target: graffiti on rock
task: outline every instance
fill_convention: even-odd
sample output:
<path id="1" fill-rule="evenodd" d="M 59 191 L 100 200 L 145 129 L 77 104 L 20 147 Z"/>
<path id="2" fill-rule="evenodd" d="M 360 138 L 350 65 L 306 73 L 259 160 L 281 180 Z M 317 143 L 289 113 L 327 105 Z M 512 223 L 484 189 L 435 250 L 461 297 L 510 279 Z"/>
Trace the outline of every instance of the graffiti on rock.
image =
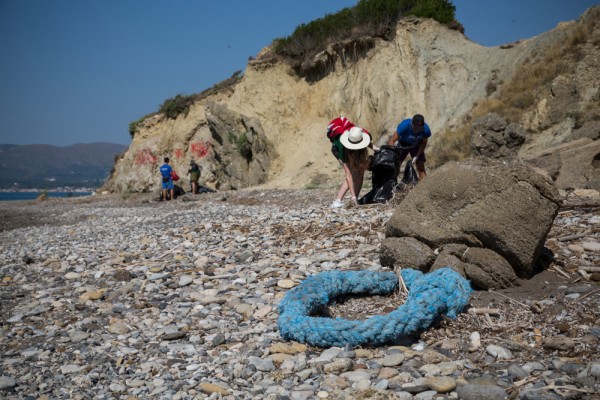
<path id="1" fill-rule="evenodd" d="M 195 157 L 200 159 L 206 157 L 209 152 L 211 148 L 211 146 L 210 142 L 206 141 L 204 142 L 196 142 L 190 143 L 190 151 Z"/>
<path id="2" fill-rule="evenodd" d="M 135 165 L 141 165 L 156 164 L 157 162 L 157 156 L 153 154 L 152 150 L 148 148 L 144 148 L 136 152 L 134 161 Z"/>

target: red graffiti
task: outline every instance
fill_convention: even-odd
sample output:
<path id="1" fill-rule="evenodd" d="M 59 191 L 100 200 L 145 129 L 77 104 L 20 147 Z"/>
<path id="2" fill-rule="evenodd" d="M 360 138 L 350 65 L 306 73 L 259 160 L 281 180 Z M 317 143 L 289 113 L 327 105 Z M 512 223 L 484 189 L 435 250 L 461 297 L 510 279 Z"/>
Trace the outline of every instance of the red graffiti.
<path id="1" fill-rule="evenodd" d="M 139 165 L 156 164 L 157 160 L 157 158 L 152 152 L 149 148 L 144 148 L 140 150 L 135 154 L 134 164 Z"/>
<path id="2" fill-rule="evenodd" d="M 177 159 L 182 157 L 182 150 L 180 149 L 175 149 L 174 152 L 174 157 L 177 158 Z"/>
<path id="3" fill-rule="evenodd" d="M 190 151 L 195 157 L 200 159 L 205 157 L 209 152 L 211 148 L 211 146 L 210 142 L 206 141 L 204 142 L 199 142 L 191 143 L 190 146 Z"/>

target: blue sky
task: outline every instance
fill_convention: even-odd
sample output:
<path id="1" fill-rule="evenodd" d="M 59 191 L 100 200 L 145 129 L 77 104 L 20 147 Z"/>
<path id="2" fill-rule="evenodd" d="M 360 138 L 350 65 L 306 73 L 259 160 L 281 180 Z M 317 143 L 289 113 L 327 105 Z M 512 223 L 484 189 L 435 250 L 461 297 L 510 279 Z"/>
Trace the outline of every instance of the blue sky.
<path id="1" fill-rule="evenodd" d="M 198 93 L 244 69 L 249 57 L 254 56 L 275 38 L 290 35 L 298 25 L 356 4 L 357 0 L 306 0 L 298 1 L 274 0 L 25 0 L 0 0 L 0 143 L 25 144 L 42 143 L 62 146 L 76 143 L 107 142 L 130 144 L 128 128 L 130 122 L 157 110 L 164 100 L 179 94 Z M 467 38 L 483 45 L 493 46 L 531 37 L 552 29 L 558 22 L 572 20 L 598 1 L 576 0 L 454 0 L 458 20 L 464 25 Z"/>

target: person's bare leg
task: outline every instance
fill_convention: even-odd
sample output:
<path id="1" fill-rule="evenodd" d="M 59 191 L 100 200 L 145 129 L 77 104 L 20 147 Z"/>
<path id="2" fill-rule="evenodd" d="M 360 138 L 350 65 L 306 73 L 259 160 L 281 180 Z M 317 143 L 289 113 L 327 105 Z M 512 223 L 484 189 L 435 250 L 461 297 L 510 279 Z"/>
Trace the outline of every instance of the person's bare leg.
<path id="1" fill-rule="evenodd" d="M 170 200 L 174 200 L 175 199 L 174 194 L 174 189 L 170 189 Z"/>
<path id="2" fill-rule="evenodd" d="M 422 161 L 417 161 L 416 166 L 417 171 L 419 176 L 419 180 L 421 180 L 425 179 L 427 175 L 425 169 L 424 164 L 426 164 Z"/>
<path id="3" fill-rule="evenodd" d="M 339 190 L 337 195 L 336 200 L 342 200 L 346 193 L 349 189 L 346 179 L 345 181 L 345 178 Z"/>
<path id="4" fill-rule="evenodd" d="M 162 191 L 162 200 L 165 201 L 167 200 L 167 191 L 168 190 L 164 189 Z"/>
<path id="5" fill-rule="evenodd" d="M 354 191 L 358 199 L 360 191 L 362 187 L 364 178 L 364 171 L 360 172 L 362 173 L 353 173 Z"/>

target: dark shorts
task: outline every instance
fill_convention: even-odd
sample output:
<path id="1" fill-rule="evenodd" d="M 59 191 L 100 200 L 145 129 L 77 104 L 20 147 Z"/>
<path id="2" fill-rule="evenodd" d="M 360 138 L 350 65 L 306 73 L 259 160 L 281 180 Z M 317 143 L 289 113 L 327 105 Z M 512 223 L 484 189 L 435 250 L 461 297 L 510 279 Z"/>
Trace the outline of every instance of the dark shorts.
<path id="1" fill-rule="evenodd" d="M 409 153 L 411 156 L 411 158 L 414 158 L 419 150 L 420 144 L 416 145 L 416 146 L 408 148 L 400 148 L 398 153 L 399 155 L 399 163 L 401 164 L 407 156 Z M 424 151 L 418 158 L 417 161 L 424 162 L 426 162 L 426 159 Z"/>

